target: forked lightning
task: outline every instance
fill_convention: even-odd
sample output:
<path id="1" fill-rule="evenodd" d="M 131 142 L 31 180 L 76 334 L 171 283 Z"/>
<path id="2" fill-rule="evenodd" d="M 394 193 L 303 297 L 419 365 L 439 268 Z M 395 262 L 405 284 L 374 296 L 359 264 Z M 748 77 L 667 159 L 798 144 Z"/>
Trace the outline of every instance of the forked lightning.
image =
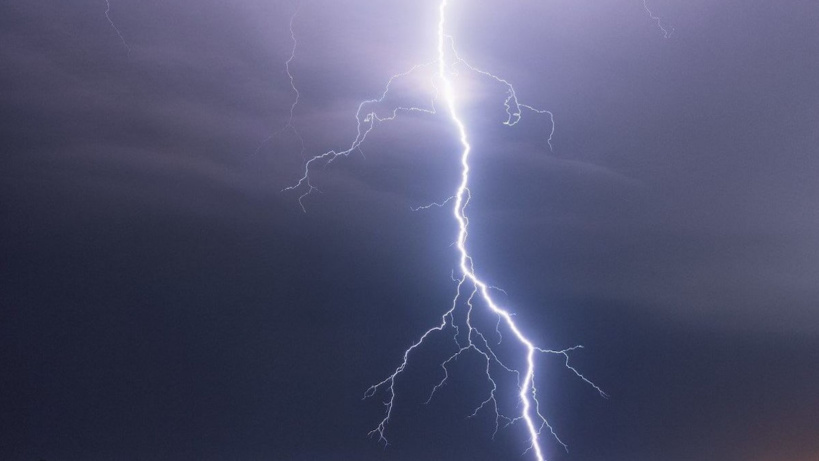
<path id="1" fill-rule="evenodd" d="M 381 123 L 392 121 L 404 113 L 414 112 L 443 117 L 455 128 L 460 146 L 460 176 L 453 194 L 442 201 L 418 207 L 414 211 L 451 205 L 452 216 L 457 226 L 456 248 L 458 253 L 457 276 L 452 277 L 457 283 L 455 295 L 449 308 L 441 317 L 440 323 L 426 331 L 404 351 L 402 361 L 392 373 L 366 390 L 364 399 L 384 395 L 386 409 L 382 419 L 370 433 L 387 445 L 386 429 L 397 403 L 396 383 L 406 371 L 412 355 L 432 335 L 451 334 L 456 347 L 456 351 L 441 363 L 442 378 L 430 391 L 428 403 L 449 377 L 449 365 L 461 355 L 469 353 L 477 354 L 485 364 L 483 372 L 490 385 L 489 392 L 475 408 L 471 417 L 486 409 L 494 412 L 495 433 L 501 428 L 522 422 L 529 441 L 527 452 L 531 450 L 538 461 L 546 460 L 541 435 L 545 429 L 563 448 L 568 447 L 558 436 L 541 410 L 536 383 L 538 373 L 537 358 L 540 353 L 562 355 L 566 368 L 602 396 L 607 397 L 604 391 L 570 364 L 570 353 L 583 347 L 577 346 L 560 350 L 541 348 L 530 340 L 520 322 L 516 322 L 511 311 L 496 302 L 490 290 L 495 289 L 476 274 L 472 257 L 468 248 L 469 219 L 467 212 L 470 199 L 470 156 L 472 150 L 468 128 L 459 110 L 458 72 L 471 72 L 502 86 L 506 95 L 504 105 L 507 116 L 505 125 L 514 126 L 521 120 L 524 111 L 548 116 L 551 128 L 547 142 L 551 150 L 554 131 L 554 118 L 552 113 L 521 102 L 515 89 L 508 80 L 470 64 L 457 54 L 454 38 L 446 32 L 449 0 L 441 0 L 438 7 L 437 46 L 435 58 L 389 78 L 383 90 L 377 97 L 360 102 L 355 113 L 357 134 L 345 149 L 327 151 L 305 161 L 303 174 L 297 182 L 283 190 L 300 192 L 299 203 L 305 211 L 305 199 L 317 190 L 311 179 L 313 169 L 325 166 L 360 149 L 370 132 Z M 394 82 L 419 72 L 430 72 L 433 91 L 426 106 L 395 106 L 379 112 L 378 107 L 385 104 Z M 498 373 L 508 373 L 515 377 L 516 388 L 507 390 L 514 393 L 518 402 L 516 415 L 506 416 L 501 410 L 497 396 L 502 391 L 496 378 Z M 473 312 L 479 302 L 492 315 L 498 317 L 492 341 L 473 322 Z M 509 333 L 524 354 L 511 360 L 524 365 L 517 367 L 507 364 L 495 350 L 504 338 L 503 333 Z M 291 35 L 294 45 L 293 52 L 287 62 L 287 69 L 293 91 L 298 95 L 290 69 L 296 51 L 291 19 Z M 644 0 L 643 6 L 667 38 L 671 33 L 649 9 Z M 291 107 L 287 128 L 293 129 L 293 113 L 297 99 Z"/>
<path id="2" fill-rule="evenodd" d="M 494 300 L 490 292 L 492 287 L 476 275 L 472 258 L 468 250 L 468 220 L 467 210 L 470 198 L 470 157 L 471 149 L 467 127 L 459 113 L 456 86 L 457 71 L 469 71 L 502 85 L 506 93 L 504 105 L 507 114 L 506 125 L 513 126 L 520 121 L 524 111 L 548 115 L 551 126 L 548 142 L 550 149 L 555 120 L 550 112 L 520 102 L 515 88 L 506 79 L 471 65 L 457 54 L 454 39 L 446 33 L 448 0 L 442 0 L 439 6 L 436 59 L 392 76 L 378 97 L 360 102 L 355 115 L 357 123 L 356 136 L 345 149 L 328 151 L 306 160 L 302 177 L 285 191 L 300 190 L 299 202 L 304 210 L 304 201 L 316 188 L 311 179 L 311 172 L 317 167 L 326 165 L 359 149 L 369 134 L 378 124 L 394 120 L 404 112 L 417 112 L 445 116 L 456 129 L 461 148 L 460 155 L 461 174 L 455 193 L 444 201 L 413 209 L 418 210 L 452 204 L 452 214 L 458 228 L 456 244 L 459 256 L 456 294 L 449 309 L 442 315 L 440 324 L 429 329 L 404 352 L 402 362 L 389 376 L 366 391 L 365 398 L 384 395 L 386 407 L 384 416 L 370 434 L 387 444 L 386 431 L 396 403 L 396 382 L 406 370 L 412 353 L 432 335 L 451 331 L 458 350 L 442 363 L 442 380 L 431 390 L 429 401 L 448 379 L 448 365 L 459 356 L 470 352 L 478 354 L 485 362 L 484 372 L 491 386 L 489 393 L 476 407 L 471 416 L 486 408 L 494 412 L 496 433 L 503 421 L 504 427 L 523 422 L 533 453 L 539 461 L 545 459 L 540 437 L 545 428 L 565 448 L 566 444 L 558 437 L 541 411 L 536 384 L 536 360 L 538 354 L 557 354 L 565 357 L 565 367 L 605 397 L 605 393 L 569 364 L 569 353 L 583 346 L 559 350 L 542 348 L 534 344 L 524 333 L 523 329 L 513 318 L 513 314 Z M 394 83 L 398 80 L 423 70 L 434 70 L 432 87 L 436 89 L 428 106 L 397 106 L 380 115 L 373 107 L 385 102 Z M 498 346 L 503 332 L 509 332 L 525 352 L 519 361 L 526 364 L 521 370 L 508 366 L 497 355 L 490 341 L 472 322 L 473 309 L 478 299 L 499 319 L 496 328 Z M 497 372 L 510 373 L 516 377 L 517 388 L 513 390 L 519 402 L 519 414 L 506 417 L 499 408 L 497 393 L 502 391 L 494 377 Z M 459 307 L 466 309 L 464 322 L 457 322 L 455 313 Z M 293 57 L 287 60 L 288 75 Z M 292 117 L 287 124 L 292 127 Z"/>

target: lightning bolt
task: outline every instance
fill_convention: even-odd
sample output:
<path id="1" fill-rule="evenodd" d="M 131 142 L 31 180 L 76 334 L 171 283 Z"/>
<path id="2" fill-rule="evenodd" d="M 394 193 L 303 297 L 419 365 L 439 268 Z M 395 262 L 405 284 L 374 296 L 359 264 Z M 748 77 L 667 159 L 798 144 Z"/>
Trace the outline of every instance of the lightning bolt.
<path id="1" fill-rule="evenodd" d="M 665 38 L 669 38 L 674 31 L 674 28 L 669 26 L 667 29 L 664 25 L 663 27 L 662 21 L 660 17 L 655 15 L 649 8 L 647 4 L 647 0 L 643 0 L 643 5 L 645 10 L 648 14 L 651 19 L 656 22 L 657 26 L 663 33 Z"/>
<path id="2" fill-rule="evenodd" d="M 284 126 L 270 135 L 262 141 L 256 149 L 254 155 L 258 154 L 262 147 L 270 141 L 285 132 L 289 130 L 296 136 L 300 143 L 301 147 L 301 155 L 304 156 L 305 148 L 305 142 L 300 132 L 294 122 L 294 117 L 296 108 L 299 104 L 301 95 L 296 84 L 292 69 L 292 64 L 296 57 L 296 53 L 298 44 L 294 29 L 294 23 L 301 8 L 300 3 L 289 19 L 289 33 L 292 44 L 289 57 L 285 62 L 285 71 L 289 81 L 290 89 L 294 94 L 294 98 L 290 106 L 288 119 Z"/>
<path id="3" fill-rule="evenodd" d="M 124 47 L 126 48 L 128 54 L 130 55 L 131 49 L 127 43 L 123 35 L 117 26 L 116 26 L 111 17 L 110 14 L 111 7 L 110 0 L 105 0 L 106 8 L 104 13 L 106 18 L 110 25 L 114 30 L 117 34 Z"/>
<path id="4" fill-rule="evenodd" d="M 520 102 L 513 85 L 503 78 L 471 65 L 457 54 L 454 39 L 446 33 L 448 0 L 440 0 L 437 29 L 437 57 L 433 61 L 415 66 L 404 72 L 392 76 L 378 97 L 360 102 L 356 114 L 356 136 L 345 149 L 328 151 L 311 158 L 305 162 L 302 178 L 283 191 L 301 191 L 299 203 L 305 211 L 304 199 L 317 189 L 311 181 L 311 171 L 320 166 L 325 166 L 360 149 L 370 132 L 379 124 L 395 120 L 400 114 L 412 112 L 434 115 L 442 111 L 456 130 L 460 146 L 460 179 L 454 194 L 445 200 L 412 209 L 416 211 L 452 204 L 452 215 L 458 229 L 455 246 L 459 255 L 457 277 L 453 271 L 453 279 L 457 284 L 456 293 L 449 308 L 441 317 L 440 323 L 426 331 L 405 350 L 400 365 L 386 378 L 368 388 L 363 395 L 365 399 L 380 394 L 386 395 L 385 413 L 370 435 L 387 445 L 386 430 L 396 404 L 396 383 L 406 370 L 412 354 L 434 335 L 450 332 L 457 350 L 440 364 L 443 377 L 432 389 L 427 402 L 431 401 L 439 389 L 446 384 L 449 377 L 449 365 L 468 352 L 476 354 L 485 362 L 484 373 L 491 388 L 470 416 L 475 416 L 484 409 L 492 409 L 495 417 L 495 434 L 500 428 L 523 422 L 530 443 L 526 451 L 532 451 L 538 461 L 545 460 L 540 438 L 544 430 L 548 430 L 553 439 L 567 450 L 567 445 L 560 439 L 541 411 L 536 384 L 537 357 L 543 353 L 563 356 L 565 368 L 606 398 L 605 392 L 570 364 L 570 353 L 583 347 L 577 346 L 559 350 L 541 348 L 529 339 L 511 311 L 497 303 L 490 292 L 494 288 L 477 275 L 472 257 L 468 251 L 469 221 L 467 211 L 470 199 L 470 156 L 472 149 L 467 127 L 459 111 L 455 77 L 461 67 L 504 87 L 507 95 L 504 104 L 507 116 L 505 125 L 514 127 L 521 119 L 524 111 L 548 116 L 551 124 L 548 142 L 550 149 L 554 126 L 554 118 L 551 112 Z M 415 73 L 434 70 L 431 86 L 434 90 L 428 106 L 397 106 L 380 113 L 378 107 L 386 103 L 392 84 Z M 507 373 L 515 377 L 519 414 L 507 417 L 500 409 L 496 394 L 501 391 L 495 377 L 499 373 Z M 502 343 L 502 331 L 508 332 L 524 353 L 512 360 L 526 364 L 518 368 L 507 364 L 492 347 Z M 497 341 L 491 341 L 472 321 L 479 302 L 497 319 L 495 330 Z M 297 101 L 291 107 L 291 125 L 293 111 Z"/>

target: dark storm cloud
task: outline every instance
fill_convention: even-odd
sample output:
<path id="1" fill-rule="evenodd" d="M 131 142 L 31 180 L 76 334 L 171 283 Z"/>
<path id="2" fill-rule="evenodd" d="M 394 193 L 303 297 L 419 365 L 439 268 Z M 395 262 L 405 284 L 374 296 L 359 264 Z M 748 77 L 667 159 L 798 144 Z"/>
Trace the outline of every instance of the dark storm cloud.
<path id="1" fill-rule="evenodd" d="M 297 192 L 280 192 L 298 179 L 304 164 L 299 139 L 285 127 L 294 95 L 283 67 L 292 47 L 288 26 L 296 1 L 111 2 L 111 15 L 131 49 L 130 55 L 104 17 L 105 2 L 7 2 L 0 7 L 0 207 L 2 211 L 0 453 L 5 459 L 506 459 L 525 445 L 513 427 L 492 443 L 490 418 L 463 421 L 482 379 L 464 371 L 435 405 L 414 405 L 439 377 L 438 361 L 406 382 L 406 397 L 391 426 L 395 444 L 385 451 L 364 437 L 382 410 L 379 401 L 359 401 L 363 390 L 394 368 L 404 349 L 451 303 L 454 227 L 448 210 L 408 211 L 451 195 L 458 172 L 457 143 L 444 118 L 413 114 L 377 127 L 360 151 L 315 172 L 318 189 L 300 209 Z M 517 127 L 503 127 L 503 88 L 464 72 L 466 110 L 474 148 L 470 240 L 479 272 L 510 294 L 503 297 L 544 346 L 586 345 L 576 363 L 614 396 L 600 402 L 556 366 L 544 375 L 548 412 L 572 446 L 569 455 L 550 445 L 552 459 L 704 460 L 809 459 L 816 454 L 817 336 L 819 332 L 819 83 L 819 9 L 813 1 L 756 2 L 649 1 L 677 31 L 666 41 L 638 0 L 453 3 L 452 33 L 465 60 L 514 81 L 521 101 L 553 111 L 557 126 L 550 151 L 548 117 L 527 113 Z M 301 95 L 294 119 L 309 155 L 348 146 L 355 134 L 357 102 L 378 96 L 389 76 L 435 58 L 436 1 L 376 2 L 304 1 L 293 24 L 299 47 L 291 66 Z M 396 101 L 426 103 L 431 85 L 421 79 L 396 83 Z"/>

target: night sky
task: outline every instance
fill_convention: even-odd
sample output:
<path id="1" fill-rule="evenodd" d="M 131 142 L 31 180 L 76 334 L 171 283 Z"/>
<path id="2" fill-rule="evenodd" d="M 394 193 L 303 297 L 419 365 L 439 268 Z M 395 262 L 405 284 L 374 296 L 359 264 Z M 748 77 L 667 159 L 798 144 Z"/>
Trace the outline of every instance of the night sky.
<path id="1" fill-rule="evenodd" d="M 284 0 L 111 0 L 110 16 L 125 42 L 105 17 L 106 1 L 9 0 L 0 6 L 0 460 L 138 460 L 435 461 L 532 460 L 520 424 L 493 434 L 490 413 L 467 419 L 489 389 L 479 359 L 466 355 L 450 368 L 451 379 L 428 405 L 423 405 L 454 343 L 441 335 L 417 352 L 401 382 L 385 448 L 366 434 L 381 420 L 383 395 L 362 401 L 364 391 L 396 369 L 405 348 L 441 319 L 455 293 L 456 229 L 450 209 L 410 210 L 452 195 L 459 179 L 458 143 L 445 115 L 412 114 L 376 128 L 360 151 L 315 172 L 316 192 L 299 204 L 299 192 L 281 192 L 300 178 L 305 157 L 348 146 L 354 137 L 357 101 L 377 97 L 390 75 L 436 58 L 437 1 L 304 0 L 292 26 L 299 43 L 290 68 L 301 95 L 293 120 L 305 143 L 284 128 L 295 96 L 284 68 L 292 47 L 288 25 L 298 3 Z M 568 453 L 544 434 L 543 447 L 553 461 L 817 461 L 819 454 L 819 6 L 815 0 L 651 0 L 649 6 L 674 33 L 667 39 L 638 0 L 453 1 L 448 28 L 464 58 L 511 81 L 523 102 L 553 111 L 557 127 L 549 150 L 549 118 L 528 113 L 517 127 L 504 127 L 503 88 L 468 74 L 459 96 L 474 144 L 469 248 L 480 276 L 506 291 L 496 296 L 537 344 L 554 350 L 582 344 L 572 363 L 611 396 L 605 400 L 549 356 L 539 357 L 541 408 L 570 449 Z M 396 98 L 424 105 L 427 86 L 408 84 L 396 88 Z"/>

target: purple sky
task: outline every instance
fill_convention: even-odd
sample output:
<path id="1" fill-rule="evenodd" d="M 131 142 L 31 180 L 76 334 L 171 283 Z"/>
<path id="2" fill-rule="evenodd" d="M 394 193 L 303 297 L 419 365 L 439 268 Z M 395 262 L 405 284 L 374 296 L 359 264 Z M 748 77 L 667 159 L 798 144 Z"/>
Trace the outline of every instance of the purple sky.
<path id="1" fill-rule="evenodd" d="M 408 378 L 386 450 L 366 437 L 382 410 L 377 401 L 360 401 L 363 391 L 397 366 L 403 350 L 449 307 L 455 226 L 445 209 L 413 213 L 410 208 L 447 198 L 457 185 L 458 148 L 446 117 L 412 115 L 378 127 L 358 153 L 318 171 L 303 214 L 296 193 L 280 191 L 298 180 L 305 160 L 291 131 L 263 141 L 286 124 L 294 95 L 283 67 L 292 47 L 288 23 L 298 3 L 278 0 L 140 2 L 112 0 L 110 14 L 129 50 L 105 18 L 105 1 L 11 1 L 0 5 L 0 213 L 0 459 L 106 459 L 459 460 L 529 459 L 519 428 L 507 429 L 492 443 L 487 419 L 465 420 L 480 392 L 481 378 L 466 362 L 442 399 L 425 407 L 422 396 L 436 379 L 435 362 Z M 549 118 L 530 116 L 513 128 L 503 126 L 503 88 L 465 74 L 464 108 L 474 143 L 470 246 L 480 275 L 509 294 L 502 296 L 538 343 L 555 349 L 583 343 L 576 363 L 613 397 L 604 401 L 545 359 L 542 401 L 571 452 L 545 442 L 553 460 L 812 460 L 819 456 L 819 128 L 819 5 L 813 0 L 754 1 L 654 0 L 648 4 L 676 32 L 666 40 L 639 0 L 452 1 L 450 32 L 462 57 L 513 82 L 522 101 L 553 112 L 557 128 L 548 150 Z M 378 96 L 389 76 L 436 58 L 437 1 L 306 0 L 293 23 L 299 46 L 291 67 L 301 98 L 293 116 L 309 155 L 347 147 L 354 137 L 357 101 Z M 424 101 L 423 81 L 396 87 L 402 101 Z"/>

